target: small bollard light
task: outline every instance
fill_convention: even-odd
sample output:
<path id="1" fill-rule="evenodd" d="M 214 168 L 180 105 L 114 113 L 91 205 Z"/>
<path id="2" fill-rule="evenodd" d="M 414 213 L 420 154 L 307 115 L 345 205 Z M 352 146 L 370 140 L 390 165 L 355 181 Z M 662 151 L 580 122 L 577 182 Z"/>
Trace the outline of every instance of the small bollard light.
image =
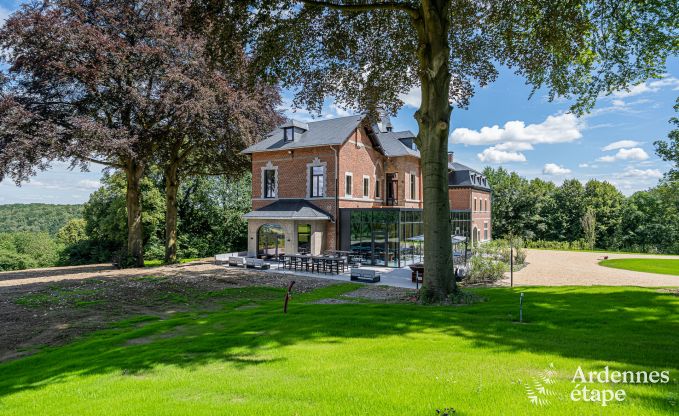
<path id="1" fill-rule="evenodd" d="M 520 320 L 519 318 L 520 323 L 522 323 L 523 313 L 522 314 L 523 304 L 524 294 L 525 293 L 521 292 L 520 297 Z"/>

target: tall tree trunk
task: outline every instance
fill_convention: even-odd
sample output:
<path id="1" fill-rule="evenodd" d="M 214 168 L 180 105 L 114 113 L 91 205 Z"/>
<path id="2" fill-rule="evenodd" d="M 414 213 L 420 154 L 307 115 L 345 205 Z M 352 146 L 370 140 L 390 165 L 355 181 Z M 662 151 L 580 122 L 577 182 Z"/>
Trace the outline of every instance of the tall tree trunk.
<path id="1" fill-rule="evenodd" d="M 420 150 L 423 176 L 424 224 L 424 252 L 426 268 L 424 280 L 425 294 L 428 301 L 442 301 L 456 288 L 453 270 L 450 217 L 450 206 L 448 196 L 448 161 L 447 156 L 449 124 L 452 109 L 449 102 L 449 87 L 451 78 L 449 64 L 450 50 L 448 39 L 450 24 L 450 0 L 422 0 L 419 17 L 414 20 L 419 39 L 418 56 L 420 67 L 420 74 L 422 103 L 415 115 L 419 128 L 416 142 Z"/>
<path id="2" fill-rule="evenodd" d="M 126 203 L 127 213 L 128 235 L 127 251 L 129 256 L 133 259 L 133 265 L 137 267 L 143 267 L 144 263 L 143 252 L 142 208 L 141 193 L 141 181 L 144 172 L 144 168 L 142 164 L 134 160 L 128 161 L 125 169 L 127 182 Z"/>
<path id="3" fill-rule="evenodd" d="M 178 168 L 178 158 L 172 157 L 165 169 L 165 186 L 166 208 L 165 235 L 165 263 L 177 263 L 177 196 L 179 187 Z"/>

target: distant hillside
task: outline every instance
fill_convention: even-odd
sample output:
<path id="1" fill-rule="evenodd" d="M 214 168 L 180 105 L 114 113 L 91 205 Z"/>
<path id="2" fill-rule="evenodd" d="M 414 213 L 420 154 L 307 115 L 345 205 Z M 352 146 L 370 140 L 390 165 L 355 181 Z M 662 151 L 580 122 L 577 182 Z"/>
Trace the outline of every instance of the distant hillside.
<path id="1" fill-rule="evenodd" d="M 11 204 L 7 205 L 0 205 L 0 232 L 14 232 L 18 231 L 45 232 L 55 235 L 62 226 L 72 218 L 80 218 L 82 214 L 82 205 L 63 205 L 41 204 Z"/>

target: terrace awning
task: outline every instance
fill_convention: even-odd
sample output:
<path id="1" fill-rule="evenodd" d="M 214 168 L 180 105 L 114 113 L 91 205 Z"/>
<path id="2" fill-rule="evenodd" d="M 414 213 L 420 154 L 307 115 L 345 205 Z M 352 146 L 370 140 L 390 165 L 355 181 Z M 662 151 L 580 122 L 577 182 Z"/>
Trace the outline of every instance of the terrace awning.
<path id="1" fill-rule="evenodd" d="M 279 200 L 269 205 L 243 215 L 244 219 L 282 220 L 303 220 L 307 221 L 322 220 L 332 220 L 332 216 L 326 212 L 304 200 L 298 200 Z"/>

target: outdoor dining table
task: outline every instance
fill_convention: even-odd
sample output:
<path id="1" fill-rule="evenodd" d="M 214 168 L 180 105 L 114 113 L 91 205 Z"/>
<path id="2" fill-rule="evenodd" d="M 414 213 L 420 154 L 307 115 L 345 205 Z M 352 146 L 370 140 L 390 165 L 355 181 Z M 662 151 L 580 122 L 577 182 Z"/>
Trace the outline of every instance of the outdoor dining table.
<path id="1" fill-rule="evenodd" d="M 308 271 L 320 273 L 332 273 L 339 274 L 340 269 L 344 270 L 343 263 L 344 263 L 344 259 L 340 257 L 303 255 L 298 254 L 285 255 L 284 268 Z"/>

